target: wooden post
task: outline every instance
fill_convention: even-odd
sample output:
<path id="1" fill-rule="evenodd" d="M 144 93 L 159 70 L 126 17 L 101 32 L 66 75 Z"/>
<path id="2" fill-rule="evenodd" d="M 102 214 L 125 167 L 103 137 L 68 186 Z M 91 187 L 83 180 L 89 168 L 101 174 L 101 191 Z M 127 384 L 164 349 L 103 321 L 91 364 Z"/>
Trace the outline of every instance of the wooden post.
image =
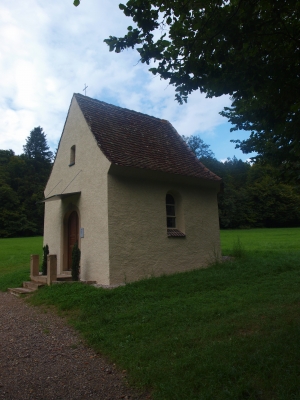
<path id="1" fill-rule="evenodd" d="M 52 282 L 57 280 L 57 256 L 55 255 L 48 255 L 47 258 L 47 285 L 51 285 Z"/>
<path id="2" fill-rule="evenodd" d="M 39 276 L 39 255 L 31 255 L 30 264 L 30 275 L 31 279 L 32 279 L 37 276 Z"/>

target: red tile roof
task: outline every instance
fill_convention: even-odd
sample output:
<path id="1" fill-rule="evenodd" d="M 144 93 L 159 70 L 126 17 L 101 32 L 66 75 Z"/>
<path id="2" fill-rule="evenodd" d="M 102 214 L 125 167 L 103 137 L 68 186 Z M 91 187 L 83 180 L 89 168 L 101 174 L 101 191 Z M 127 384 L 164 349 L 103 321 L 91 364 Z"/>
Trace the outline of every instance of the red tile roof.
<path id="1" fill-rule="evenodd" d="M 206 168 L 195 156 L 171 124 L 167 121 L 130 110 L 122 108 L 78 94 L 74 94 L 79 106 L 82 111 L 87 123 L 96 139 L 99 147 L 110 162 L 117 165 L 129 167 L 133 167 L 207 179 L 215 181 L 222 181 L 219 177 Z"/>

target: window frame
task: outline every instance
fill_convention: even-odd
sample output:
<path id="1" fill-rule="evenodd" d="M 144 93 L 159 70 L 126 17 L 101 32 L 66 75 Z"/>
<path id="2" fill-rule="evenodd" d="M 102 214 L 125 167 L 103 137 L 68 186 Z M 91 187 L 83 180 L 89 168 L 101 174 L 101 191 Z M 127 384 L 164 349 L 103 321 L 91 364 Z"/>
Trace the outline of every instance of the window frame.
<path id="1" fill-rule="evenodd" d="M 166 214 L 167 236 L 169 238 L 186 238 L 184 224 L 181 195 L 178 193 L 176 194 L 172 192 L 167 192 L 165 196 L 165 210 Z M 174 221 L 171 224 L 170 221 Z"/>
<path id="2" fill-rule="evenodd" d="M 72 145 L 74 146 L 71 146 L 70 151 L 70 160 L 69 167 L 73 166 L 74 164 L 75 166 L 76 154 L 76 145 Z"/>
<path id="3" fill-rule="evenodd" d="M 167 192 L 165 200 L 166 208 L 166 217 L 167 229 L 176 229 L 176 203 L 175 199 L 173 195 Z M 168 212 L 168 208 L 170 211 L 170 208 L 173 208 L 173 213 L 169 214 Z M 169 201 L 168 203 L 168 196 L 172 198 L 172 201 Z M 169 221 L 173 221 L 173 225 L 172 223 L 170 226 Z"/>

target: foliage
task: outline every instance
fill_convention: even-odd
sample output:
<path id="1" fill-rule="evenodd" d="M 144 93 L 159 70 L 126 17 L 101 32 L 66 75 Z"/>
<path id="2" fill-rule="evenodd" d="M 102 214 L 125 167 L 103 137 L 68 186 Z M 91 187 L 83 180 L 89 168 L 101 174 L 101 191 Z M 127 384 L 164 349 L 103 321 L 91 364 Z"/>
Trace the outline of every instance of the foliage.
<path id="1" fill-rule="evenodd" d="M 10 287 L 21 287 L 23 281 L 29 280 L 30 270 L 30 258 L 31 254 L 37 254 L 41 257 L 42 242 L 43 238 L 41 237 L 31 237 L 29 238 L 10 238 L 0 239 L 0 291 L 6 291 Z"/>
<path id="2" fill-rule="evenodd" d="M 43 193 L 51 168 L 51 153 L 47 144 L 42 128 L 38 127 L 32 131 L 27 139 L 24 148 L 25 154 L 18 156 L 11 150 L 0 150 L 0 237 L 10 237 L 40 235 L 43 233 L 44 210 L 44 204 L 39 202 L 44 198 Z"/>
<path id="3" fill-rule="evenodd" d="M 80 262 L 81 252 L 78 246 L 78 243 L 76 242 L 72 250 L 72 262 L 71 266 L 72 278 L 73 281 L 77 281 L 79 280 L 80 268 Z"/>
<path id="4" fill-rule="evenodd" d="M 220 399 L 299 399 L 300 348 L 299 303 L 300 254 L 299 250 L 300 228 L 286 229 L 270 229 L 237 231 L 222 231 L 222 241 L 231 249 L 238 233 L 242 245 L 247 253 L 247 257 L 195 271 L 141 281 L 111 290 L 98 289 L 84 285 L 53 285 L 35 293 L 30 301 L 36 304 L 56 305 L 67 316 L 89 344 L 102 354 L 106 355 L 121 369 L 125 369 L 129 381 L 151 392 L 153 399 Z"/>
<path id="5" fill-rule="evenodd" d="M 199 135 L 192 135 L 188 137 L 182 135 L 183 140 L 185 141 L 190 148 L 195 154 L 197 158 L 201 159 L 208 158 L 213 158 L 214 154 L 210 148 L 209 149 L 210 146 L 205 143 L 204 142 Z"/>
<path id="6" fill-rule="evenodd" d="M 129 26 L 127 35 L 119 38 L 112 36 L 105 40 L 110 50 L 118 53 L 124 49 L 137 47 L 141 62 L 148 64 L 155 62 L 150 71 L 167 80 L 176 87 L 176 98 L 182 104 L 191 92 L 199 90 L 209 97 L 231 95 L 232 106 L 224 109 L 222 113 L 234 126 L 233 130 L 243 129 L 250 132 L 250 138 L 243 141 L 237 141 L 237 146 L 247 153 L 254 151 L 269 161 L 282 164 L 283 169 L 287 166 L 300 171 L 299 157 L 300 151 L 298 129 L 300 121 L 300 103 L 299 99 L 300 87 L 299 75 L 300 51 L 300 0 L 294 0 L 251 0 L 247 1 L 235 0 L 201 0 L 196 2 L 192 0 L 130 0 L 119 6 L 126 16 L 132 17 L 136 27 Z"/>
<path id="7" fill-rule="evenodd" d="M 49 146 L 47 144 L 46 136 L 41 127 L 36 127 L 31 131 L 29 136 L 26 140 L 26 144 L 23 147 L 25 156 L 36 161 L 41 160 L 46 161 L 50 163 L 53 158 L 53 153 L 49 150 Z"/>
<path id="8" fill-rule="evenodd" d="M 49 253 L 49 246 L 46 244 L 47 245 L 43 246 L 43 252 L 42 269 L 42 275 L 47 275 L 47 257 Z"/>
<path id="9" fill-rule="evenodd" d="M 276 168 L 270 165 L 259 163 L 252 164 L 239 160 L 235 157 L 229 158 L 224 162 L 217 161 L 208 147 L 199 136 L 192 136 L 188 138 L 183 137 L 191 149 L 204 165 L 223 179 L 223 187 L 218 197 L 220 227 L 225 228 L 277 227 L 300 226 L 300 195 L 298 186 L 289 181 L 285 181 L 282 176 Z"/>
<path id="10" fill-rule="evenodd" d="M 300 226 L 300 195 L 297 187 L 282 181 L 278 171 L 274 167 L 257 164 L 251 165 L 235 159 L 225 161 L 223 174 L 224 184 L 224 191 L 219 196 L 219 213 L 221 226 L 225 228 L 258 227 L 277 227 Z"/>

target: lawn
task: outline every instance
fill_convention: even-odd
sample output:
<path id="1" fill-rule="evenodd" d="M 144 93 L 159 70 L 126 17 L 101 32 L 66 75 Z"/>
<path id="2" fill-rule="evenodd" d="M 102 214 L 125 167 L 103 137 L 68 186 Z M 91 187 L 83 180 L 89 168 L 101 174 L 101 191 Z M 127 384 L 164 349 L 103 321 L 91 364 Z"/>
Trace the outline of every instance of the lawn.
<path id="1" fill-rule="evenodd" d="M 72 285 L 56 285 L 39 290 L 29 299 L 33 304 L 55 305 L 60 312 L 67 316 L 71 324 L 78 329 L 89 344 L 123 369 L 127 369 L 129 382 L 138 387 L 150 389 L 154 400 L 178 399 L 203 400 L 220 399 L 291 400 L 300 398 L 300 315 L 299 311 L 300 301 L 300 228 L 227 231 L 221 232 L 223 254 L 237 256 L 234 260 L 214 265 L 209 268 L 160 278 L 153 278 L 110 290 L 98 289 L 76 283 Z"/>
<path id="2" fill-rule="evenodd" d="M 276 252 L 300 251 L 300 228 L 270 228 L 268 229 L 257 229 L 235 230 L 220 230 L 221 236 L 222 251 L 223 255 L 229 255 L 239 240 L 242 244 L 243 248 L 248 251 L 259 253 L 265 252 L 267 255 L 271 252 Z"/>
<path id="3" fill-rule="evenodd" d="M 17 287 L 22 285 L 22 282 L 29 279 L 30 271 L 30 254 L 39 254 L 41 259 L 42 253 L 42 245 L 43 237 L 31 237 L 29 238 L 14 238 L 0 239 L 0 291 L 6 290 L 9 287 Z"/>

